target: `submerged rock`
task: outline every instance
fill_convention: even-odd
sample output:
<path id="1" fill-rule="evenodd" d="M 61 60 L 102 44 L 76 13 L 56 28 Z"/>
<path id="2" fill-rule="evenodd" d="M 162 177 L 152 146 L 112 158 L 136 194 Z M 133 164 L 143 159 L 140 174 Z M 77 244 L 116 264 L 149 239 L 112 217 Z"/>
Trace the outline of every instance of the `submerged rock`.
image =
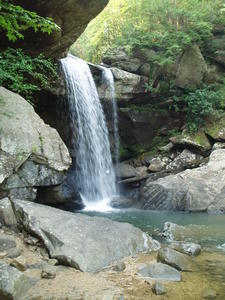
<path id="1" fill-rule="evenodd" d="M 168 241 L 182 241 L 186 237 L 188 236 L 189 238 L 192 234 L 192 233 L 191 229 L 184 226 L 180 225 L 170 222 L 165 222 L 163 226 L 163 228 L 160 235 Z"/>
<path id="2" fill-rule="evenodd" d="M 216 298 L 217 294 L 215 293 L 217 292 L 211 289 L 207 289 L 203 291 L 203 298 L 208 300 L 212 300 Z"/>
<path id="3" fill-rule="evenodd" d="M 72 213 L 30 202 L 18 200 L 13 200 L 15 212 L 18 222 L 26 230 L 33 233 L 41 239 L 48 250 L 51 257 L 57 259 L 60 263 L 74 267 L 84 271 L 95 272 L 112 263 L 119 260 L 124 257 L 135 254 L 139 252 L 148 252 L 157 250 L 159 247 L 159 243 L 143 232 L 139 229 L 129 224 L 115 222 L 108 219 L 97 217 L 90 217 L 85 215 Z"/>
<path id="4" fill-rule="evenodd" d="M 158 282 L 156 282 L 153 286 L 152 288 L 153 292 L 157 295 L 162 295 L 166 293 L 166 289 L 164 285 L 162 283 Z"/>
<path id="5" fill-rule="evenodd" d="M 160 262 L 165 263 L 181 271 L 192 271 L 192 263 L 191 261 L 186 255 L 172 249 L 168 248 L 162 248 L 164 249 L 160 249 L 158 253 L 157 260 Z"/>
<path id="6" fill-rule="evenodd" d="M 201 246 L 199 244 L 193 243 L 179 242 L 175 242 L 177 243 L 173 243 L 169 246 L 174 249 L 176 249 L 175 250 L 191 256 L 198 256 L 201 252 Z"/>
<path id="7" fill-rule="evenodd" d="M 138 273 L 140 276 L 145 277 L 149 277 L 152 279 L 163 281 L 181 281 L 181 273 L 177 270 L 172 267 L 162 263 L 152 263 L 148 265 L 147 265 L 139 270 Z"/>

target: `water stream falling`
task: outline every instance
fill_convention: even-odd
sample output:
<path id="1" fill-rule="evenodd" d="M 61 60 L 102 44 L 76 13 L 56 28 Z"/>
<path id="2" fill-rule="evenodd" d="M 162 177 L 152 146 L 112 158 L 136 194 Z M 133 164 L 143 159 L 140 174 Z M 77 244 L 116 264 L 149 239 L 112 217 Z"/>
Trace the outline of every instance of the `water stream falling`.
<path id="1" fill-rule="evenodd" d="M 103 67 L 102 68 L 103 72 L 102 73 L 103 81 L 109 89 L 110 93 L 110 97 L 112 101 L 112 112 L 113 116 L 112 117 L 113 121 L 113 125 L 114 145 L 114 157 L 116 165 L 119 163 L 120 143 L 118 127 L 118 118 L 117 107 L 117 103 L 115 95 L 115 91 L 114 78 L 112 73 L 110 69 Z"/>
<path id="2" fill-rule="evenodd" d="M 71 139 L 72 147 L 76 153 L 75 164 L 75 171 L 76 185 L 85 205 L 85 210 L 106 210 L 109 206 L 110 198 L 116 195 L 115 175 L 113 168 L 110 150 L 110 146 L 108 136 L 108 132 L 103 111 L 92 75 L 88 65 L 85 61 L 79 59 L 69 54 L 68 57 L 61 60 L 62 68 L 66 80 L 68 99 L 68 111 L 72 135 Z"/>

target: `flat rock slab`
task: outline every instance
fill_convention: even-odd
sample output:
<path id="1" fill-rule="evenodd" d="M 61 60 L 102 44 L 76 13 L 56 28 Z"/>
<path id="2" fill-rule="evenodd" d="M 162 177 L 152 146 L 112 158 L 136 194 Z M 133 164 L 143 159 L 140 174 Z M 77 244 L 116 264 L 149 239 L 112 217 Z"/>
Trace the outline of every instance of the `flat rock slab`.
<path id="1" fill-rule="evenodd" d="M 3 300 L 16 300 L 21 299 L 21 298 L 37 281 L 36 279 L 29 277 L 25 276 L 23 273 L 16 269 L 3 262 L 0 262 L 0 299 Z"/>
<path id="2" fill-rule="evenodd" d="M 14 210 L 18 223 L 24 227 L 29 232 L 33 233 L 41 239 L 48 250 L 51 257 L 57 259 L 60 263 L 74 267 L 84 271 L 95 272 L 110 264 L 127 256 L 133 255 L 139 252 L 149 252 L 159 249 L 159 243 L 143 232 L 139 229 L 127 223 L 121 223 L 98 217 L 90 217 L 82 214 L 66 212 L 61 210 L 30 202 L 19 200 L 13 200 Z"/>
<path id="3" fill-rule="evenodd" d="M 162 281 L 181 281 L 181 273 L 177 270 L 172 267 L 165 264 L 159 263 L 153 263 L 146 266 L 139 270 L 138 274 L 143 277 L 149 277 L 152 279 Z"/>
<path id="4" fill-rule="evenodd" d="M 192 271 L 192 262 L 190 258 L 184 254 L 181 253 L 175 250 L 168 248 L 162 248 L 164 249 L 160 249 L 158 253 L 157 260 L 160 262 L 165 263 L 181 271 Z"/>

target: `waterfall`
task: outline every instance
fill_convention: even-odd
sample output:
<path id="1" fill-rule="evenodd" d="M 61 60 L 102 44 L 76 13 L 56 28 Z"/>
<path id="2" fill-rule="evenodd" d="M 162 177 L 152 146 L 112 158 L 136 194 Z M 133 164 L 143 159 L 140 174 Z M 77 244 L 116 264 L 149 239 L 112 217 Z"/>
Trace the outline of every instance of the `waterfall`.
<path id="1" fill-rule="evenodd" d="M 116 193 L 115 176 L 113 168 L 110 150 L 110 146 L 108 136 L 108 132 L 102 107 L 98 95 L 97 90 L 91 72 L 87 63 L 71 55 L 66 56 L 68 57 L 61 60 L 62 69 L 66 80 L 68 104 L 67 103 L 70 125 L 72 132 L 71 142 L 75 155 L 75 183 L 83 200 L 87 210 L 105 210 L 109 204 L 110 200 Z"/>
<path id="2" fill-rule="evenodd" d="M 110 93 L 110 97 L 112 100 L 112 115 L 113 125 L 114 145 L 114 154 L 116 166 L 119 162 L 120 148 L 120 143 L 118 127 L 118 122 L 117 103 L 115 93 L 114 78 L 112 73 L 110 69 L 109 68 L 101 67 L 103 71 L 102 73 L 103 81 L 109 89 Z"/>

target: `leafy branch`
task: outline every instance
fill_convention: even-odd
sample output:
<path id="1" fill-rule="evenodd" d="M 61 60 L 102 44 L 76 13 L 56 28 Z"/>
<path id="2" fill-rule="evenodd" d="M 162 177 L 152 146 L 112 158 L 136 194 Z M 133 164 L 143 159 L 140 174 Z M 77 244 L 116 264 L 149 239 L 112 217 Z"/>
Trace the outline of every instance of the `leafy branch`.
<path id="1" fill-rule="evenodd" d="M 36 32 L 40 31 L 41 32 L 49 34 L 54 30 L 59 31 L 60 27 L 56 24 L 54 22 L 51 18 L 46 17 L 46 18 L 39 16 L 37 13 L 27 10 L 20 6 L 12 4 L 10 0 L 0 0 L 0 31 L 5 32 L 6 35 L 9 41 L 15 42 L 18 39 L 24 39 L 23 32 L 30 28 L 31 28 Z"/>

